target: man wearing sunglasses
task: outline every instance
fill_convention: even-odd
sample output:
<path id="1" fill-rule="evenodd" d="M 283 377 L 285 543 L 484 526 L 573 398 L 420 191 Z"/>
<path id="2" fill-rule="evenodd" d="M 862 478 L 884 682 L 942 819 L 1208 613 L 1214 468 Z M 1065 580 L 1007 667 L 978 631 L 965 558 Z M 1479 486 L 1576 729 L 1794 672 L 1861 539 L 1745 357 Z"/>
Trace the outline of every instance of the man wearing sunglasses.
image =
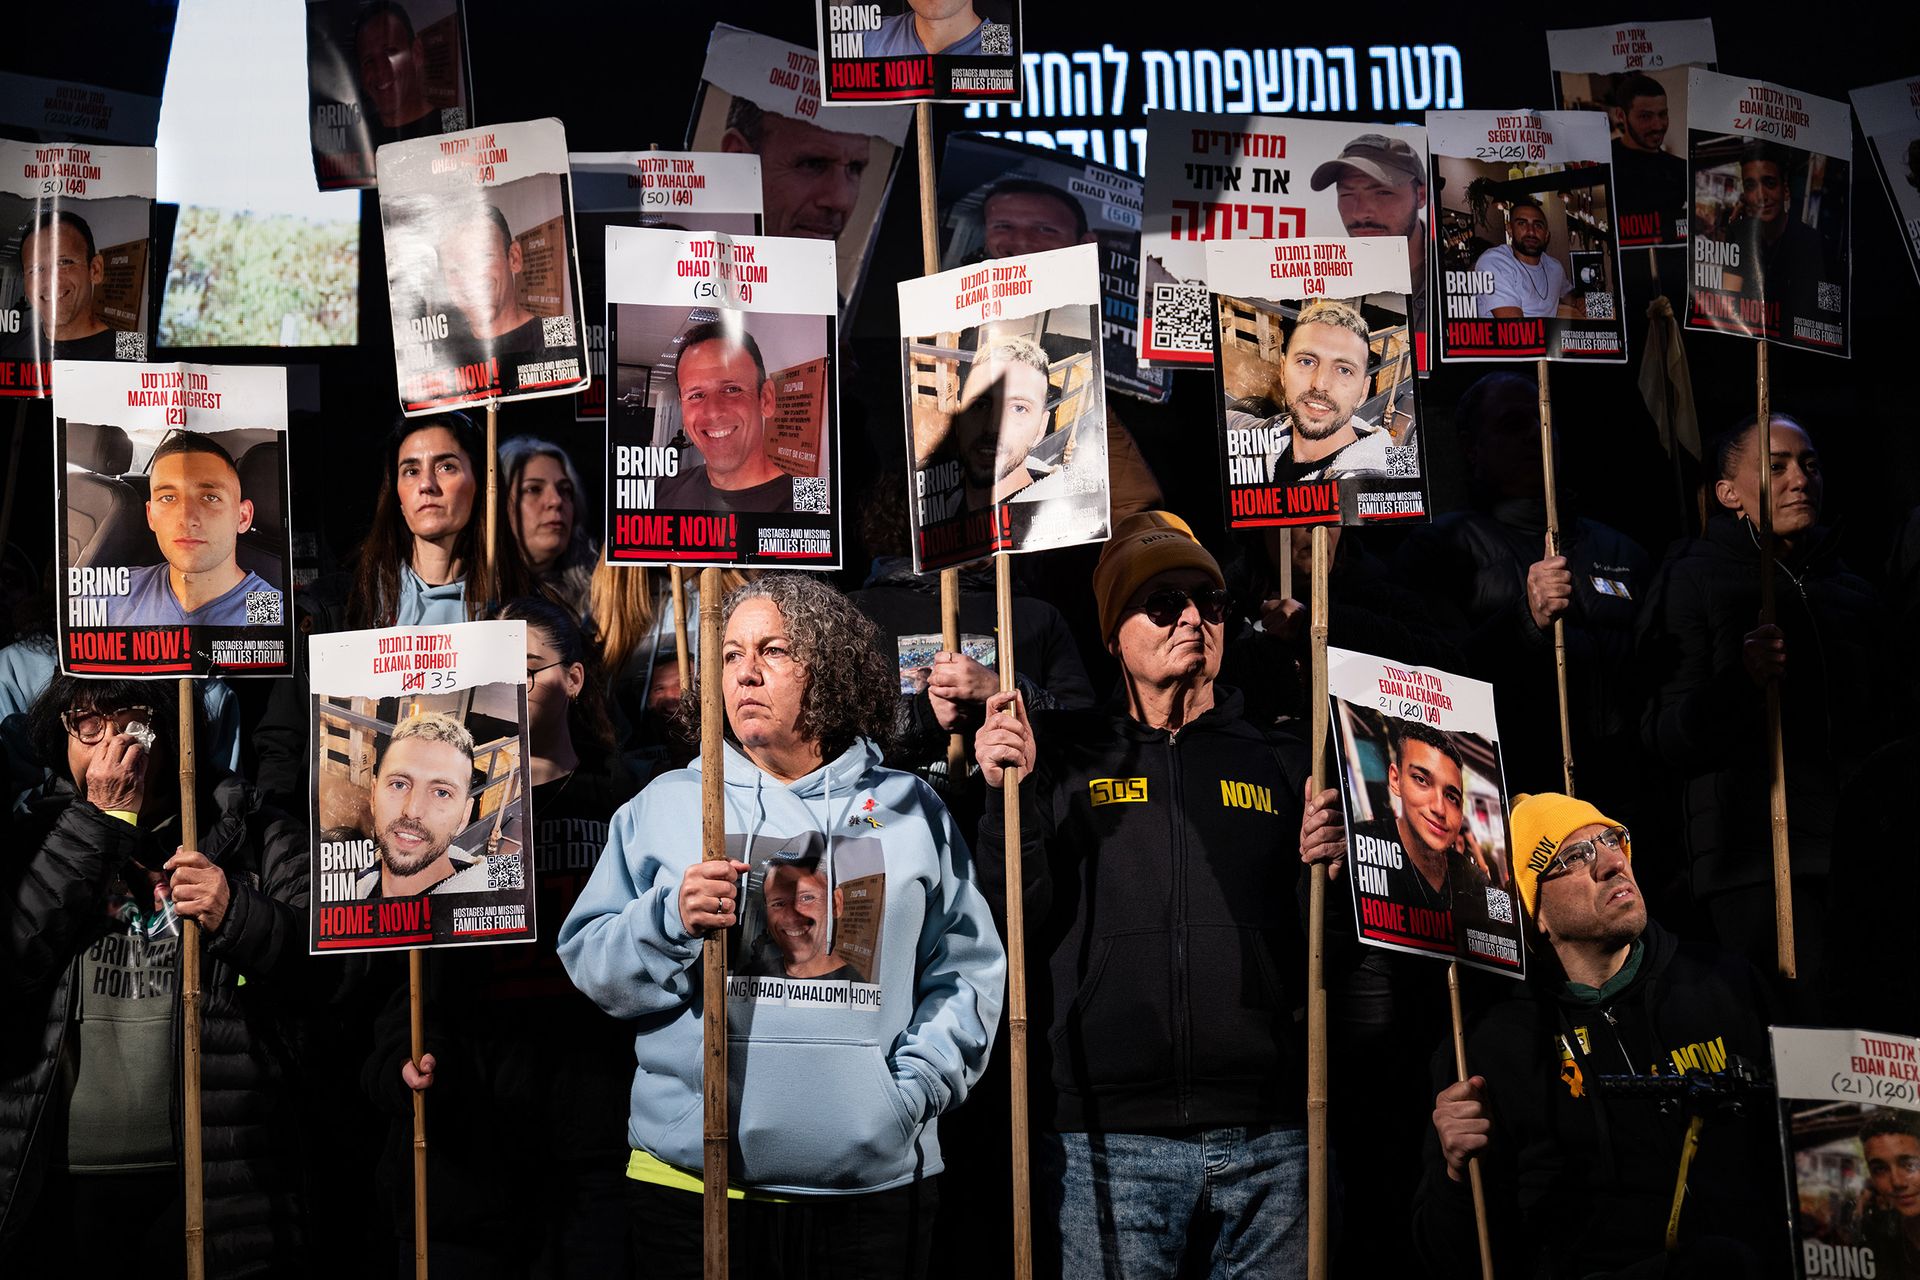
<path id="1" fill-rule="evenodd" d="M 1031 728 L 1018 694 L 993 695 L 974 747 L 987 786 L 1000 788 L 1008 764 L 1030 770 L 1021 787 L 1023 896 L 1047 1035 L 1035 1038 L 1036 1125 L 1036 1247 L 1067 1276 L 1172 1277 L 1194 1267 L 1265 1277 L 1305 1275 L 1304 946 L 1298 907 L 1303 847 L 1322 857 L 1344 840 L 1337 821 L 1306 829 L 1300 802 L 1307 771 L 1299 743 L 1271 740 L 1243 717 L 1241 693 L 1217 683 L 1228 600 L 1219 566 L 1176 515 L 1148 511 L 1122 522 L 1102 552 L 1093 580 L 1102 634 L 1123 670 L 1119 695 L 1102 709 L 1038 713 Z M 1002 806 L 990 797 L 979 830 L 977 872 L 990 901 L 1004 901 Z"/>
<path id="2" fill-rule="evenodd" d="M 72 1267 L 74 1222 L 106 1224 L 151 1270 L 177 1274 L 181 1264 L 182 1162 L 178 1119 L 182 1034 L 180 916 L 197 921 L 203 931 L 202 1036 L 206 1146 L 205 1193 L 210 1221 L 258 1220 L 259 1230 L 208 1235 L 211 1271 L 284 1275 L 298 1270 L 293 1151 L 275 1117 L 289 1108 L 277 1094 L 294 1070 L 283 1029 L 307 955 L 308 847 L 303 826 L 264 806 L 250 787 L 201 758 L 197 848 L 181 847 L 175 683 L 56 677 L 27 714 L 29 734 L 48 779 L 16 805 L 0 876 L 6 923 L 0 933 L 0 1156 L 0 1274 L 49 1274 Z"/>
<path id="3" fill-rule="evenodd" d="M 1633 871 L 1630 833 L 1589 803 L 1556 793 L 1518 797 L 1511 812 L 1516 883 L 1535 941 L 1525 990 L 1494 1005 L 1470 1023 L 1465 1051 L 1473 1077 L 1457 1082 L 1450 1045 L 1435 1062 L 1437 1093 L 1424 1177 L 1415 1205 L 1415 1235 L 1432 1275 L 1478 1275 L 1479 1267 L 1467 1162 L 1480 1160 L 1498 1273 L 1596 1277 L 1771 1276 L 1788 1249 L 1771 1107 L 1737 1089 L 1728 1069 L 1767 1061 L 1766 998 L 1759 976 L 1741 959 L 1707 944 L 1679 941 L 1650 919 Z M 1684 1076 L 1694 1083 L 1687 1095 L 1657 1089 Z M 1689 1121 L 1703 1121 L 1689 1143 Z M 1692 1154 L 1682 1181 L 1683 1150 Z"/>

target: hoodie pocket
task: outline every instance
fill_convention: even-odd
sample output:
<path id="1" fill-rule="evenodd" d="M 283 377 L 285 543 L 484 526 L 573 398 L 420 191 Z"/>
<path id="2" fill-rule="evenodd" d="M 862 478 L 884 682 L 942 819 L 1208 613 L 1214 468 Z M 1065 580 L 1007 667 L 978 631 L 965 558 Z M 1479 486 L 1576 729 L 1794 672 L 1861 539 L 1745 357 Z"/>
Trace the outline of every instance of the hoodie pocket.
<path id="1" fill-rule="evenodd" d="M 1283 1044 L 1292 1018 L 1271 952 L 1278 938 L 1277 930 L 1221 925 L 1190 928 L 1190 976 L 1194 1079 L 1221 1081 L 1271 1077 L 1284 1058 Z"/>
<path id="2" fill-rule="evenodd" d="M 1049 1035 L 1055 1085 L 1063 1090 L 1083 1094 L 1163 1083 L 1173 1076 L 1173 1051 L 1170 1014 L 1170 935 L 1163 929 L 1110 934 L 1101 939 L 1093 961 L 1060 1022 Z"/>
<path id="3" fill-rule="evenodd" d="M 738 1163 L 735 1176 L 750 1184 L 858 1191 L 908 1176 L 915 1170 L 918 1124 L 910 1114 L 883 1052 L 876 1044 L 841 1040 L 757 1038 L 729 1042 L 730 1099 Z"/>

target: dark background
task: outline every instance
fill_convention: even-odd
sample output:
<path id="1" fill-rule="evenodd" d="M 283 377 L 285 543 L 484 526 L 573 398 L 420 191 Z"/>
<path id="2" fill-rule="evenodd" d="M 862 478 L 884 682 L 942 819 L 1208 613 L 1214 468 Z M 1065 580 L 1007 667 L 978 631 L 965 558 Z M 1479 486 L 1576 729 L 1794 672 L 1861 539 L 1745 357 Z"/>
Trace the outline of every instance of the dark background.
<path id="1" fill-rule="evenodd" d="M 467 0 L 477 124 L 558 115 L 574 151 L 681 147 L 711 25 L 722 20 L 812 47 L 812 4 L 635 5 L 556 0 L 533 9 L 514 0 Z M 1810 426 L 1828 462 L 1827 521 L 1841 527 L 1852 567 L 1878 580 L 1895 528 L 1920 498 L 1920 441 L 1905 410 L 1902 369 L 1920 289 L 1898 238 L 1897 220 L 1856 130 L 1853 171 L 1852 361 L 1773 348 L 1774 405 Z M 1355 46 L 1361 99 L 1369 100 L 1364 50 L 1371 44 L 1450 43 L 1460 48 L 1468 109 L 1551 105 L 1544 25 L 1591 26 L 1635 18 L 1635 9 L 1512 9 L 1288 7 L 1284 22 L 1225 5 L 1212 14 L 1169 10 L 1159 27 L 1108 11 L 1093 25 L 1078 7 L 1029 2 L 1025 43 L 1029 51 L 1092 49 L 1105 42 L 1134 51 L 1129 109 L 1142 103 L 1140 49 Z M 354 349 L 158 350 L 155 358 L 306 365 L 318 379 L 320 411 L 294 423 L 293 508 L 302 531 L 318 533 L 322 568 L 342 563 L 368 527 L 380 469 L 374 446 L 397 415 L 377 203 L 363 206 L 362 344 Z M 1669 463 L 1635 389 L 1647 286 L 1644 250 L 1625 252 L 1632 364 L 1554 368 L 1552 382 L 1562 479 L 1579 511 L 1622 528 L 1656 555 L 1683 527 L 1683 508 Z M 844 461 L 850 517 L 884 469 L 902 466 L 901 394 L 893 281 L 921 273 L 912 142 L 897 177 L 842 368 Z M 1845 101 L 1847 89 L 1915 72 L 1912 41 L 1893 37 L 1906 21 L 1856 8 L 1845 22 L 1822 20 L 1815 10 L 1725 6 L 1659 14 L 1660 18 L 1712 16 L 1722 69 Z M 1222 545 L 1217 459 L 1193 441 L 1213 439 L 1212 375 L 1180 371 L 1168 406 L 1113 397 L 1177 508 L 1211 544 Z M 37 402 L 10 426 L 26 425 L 9 561 L 10 574 L 44 575 L 53 544 L 51 413 Z M 1754 408 L 1755 344 L 1734 337 L 1692 332 L 1685 337 L 1704 434 L 1724 428 Z M 1443 365 L 1423 388 L 1436 513 L 1468 501 L 1450 416 L 1460 392 L 1493 366 Z M 503 405 L 499 434 L 540 433 L 569 446 L 595 494 L 605 450 L 600 426 L 574 423 L 570 398 Z M 864 578 L 868 559 L 849 518 L 846 585 Z M 934 108 L 936 135 L 968 126 L 960 107 Z M 18 66 L 40 40 L 12 38 L 0 64 Z M 1393 531 L 1370 533 L 1374 550 L 1390 553 Z M 1683 256 L 1672 252 L 1661 265 L 1677 280 Z M 1327 118 L 1373 119 L 1371 110 L 1322 114 Z"/>

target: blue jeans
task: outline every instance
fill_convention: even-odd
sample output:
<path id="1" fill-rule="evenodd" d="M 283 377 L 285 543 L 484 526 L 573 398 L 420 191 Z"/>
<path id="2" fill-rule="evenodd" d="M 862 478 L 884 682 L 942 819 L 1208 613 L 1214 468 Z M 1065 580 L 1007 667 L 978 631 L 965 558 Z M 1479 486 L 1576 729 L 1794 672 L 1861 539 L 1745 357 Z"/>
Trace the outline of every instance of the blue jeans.
<path id="1" fill-rule="evenodd" d="M 1040 1135 L 1036 1164 L 1037 1213 L 1057 1227 L 1060 1273 L 1065 1280 L 1156 1280 L 1190 1276 L 1285 1278 L 1306 1275 L 1306 1140 L 1304 1129 L 1254 1126 L 1208 1129 L 1187 1137 L 1077 1133 Z"/>

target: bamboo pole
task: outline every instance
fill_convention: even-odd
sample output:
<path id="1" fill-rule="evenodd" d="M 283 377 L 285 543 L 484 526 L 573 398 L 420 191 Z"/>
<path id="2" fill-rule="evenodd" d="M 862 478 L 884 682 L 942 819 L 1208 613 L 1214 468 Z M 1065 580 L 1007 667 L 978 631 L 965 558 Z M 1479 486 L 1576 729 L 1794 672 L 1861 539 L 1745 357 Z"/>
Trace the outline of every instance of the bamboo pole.
<path id="1" fill-rule="evenodd" d="M 931 105 L 922 101 L 915 108 L 918 159 L 919 213 L 922 243 L 923 275 L 933 275 L 939 270 L 938 227 Z M 951 653 L 959 653 L 961 645 L 958 618 L 959 596 L 959 572 L 956 567 L 940 570 L 942 648 Z M 965 782 L 966 746 L 963 732 L 949 734 L 947 756 L 949 788 L 957 788 Z M 1001 653 L 1009 652 L 1005 637 L 1008 633 L 1003 630 Z"/>
<path id="2" fill-rule="evenodd" d="M 1477 1156 L 1469 1159 L 1468 1168 L 1482 1276 L 1483 1280 L 1493 1280 L 1494 1273 L 1488 1219 L 1481 1166 Z M 1448 965 L 1448 984 L 1457 1078 L 1463 1082 L 1470 1078 L 1467 1065 L 1458 965 L 1456 960 Z"/>
<path id="3" fill-rule="evenodd" d="M 1330 1189 L 1328 1015 L 1324 965 L 1327 871 L 1324 863 L 1315 863 L 1311 871 L 1308 944 L 1308 1052 L 1307 1089 L 1308 1184 L 1308 1274 L 1311 1280 L 1328 1280 L 1330 1252 Z M 1316 797 L 1326 784 L 1326 754 L 1329 725 L 1327 654 L 1329 607 L 1330 537 L 1324 524 L 1311 529 L 1310 643 L 1311 647 L 1310 736 L 1311 791 Z"/>
<path id="4" fill-rule="evenodd" d="M 1021 837 L 1020 769 L 1009 765 L 1003 779 L 1008 975 L 1008 1048 L 1012 1155 L 1014 1280 L 1033 1280 L 1027 1070 L 1028 1028 Z M 1012 641 L 1010 560 L 1007 553 L 994 556 L 996 575 L 997 664 L 1000 692 L 1015 690 L 1015 658 Z"/>
<path id="5" fill-rule="evenodd" d="M 412 1141 L 413 1173 L 414 1258 L 416 1280 L 426 1280 L 428 1273 L 427 1137 L 425 1091 L 416 1089 L 412 1093 L 413 1136 Z M 409 999 L 411 1059 L 416 1072 L 421 1071 L 425 1048 L 424 1010 L 425 1006 L 425 951 L 417 947 L 409 949 Z"/>
<path id="6" fill-rule="evenodd" d="M 669 566 L 675 644 L 678 673 L 683 691 L 692 688 L 694 676 L 689 664 L 688 622 L 684 570 L 678 564 Z"/>
<path id="7" fill-rule="evenodd" d="M 726 1004 L 726 930 L 710 931 L 703 945 L 704 1124 L 703 1129 L 703 1248 L 705 1280 L 727 1280 L 729 1268 L 727 1203 L 729 1142 L 728 1059 Z M 702 661 L 700 683 L 703 841 L 702 858 L 709 861 L 727 859 L 725 843 L 722 663 L 711 658 L 723 647 L 720 569 L 710 567 L 701 569 L 699 608 Z"/>
<path id="8" fill-rule="evenodd" d="M 1776 936 L 1777 962 L 1780 975 L 1791 980 L 1797 976 L 1780 692 L 1777 679 L 1769 679 L 1765 686 L 1765 706 L 1769 753 L 1769 800 L 1773 877 L 1776 899 Z M 1773 519 L 1772 513 L 1770 377 L 1768 343 L 1763 340 L 1757 344 L 1756 388 L 1758 401 L 1755 452 L 1759 469 L 1760 625 L 1771 625 L 1775 620 Z"/>
<path id="9" fill-rule="evenodd" d="M 204 1226 L 205 1208 L 201 1079 L 201 1007 L 202 1003 L 201 930 L 196 921 L 182 917 L 180 931 L 183 1040 L 182 1076 L 184 1191 L 184 1238 L 186 1273 L 190 1280 L 204 1278 Z M 199 696 L 194 679 L 184 677 L 178 680 L 178 776 L 182 848 L 196 851 L 200 842 L 197 808 L 196 711 Z"/>
<path id="10" fill-rule="evenodd" d="M 1561 554 L 1560 530 L 1554 460 L 1549 361 L 1542 359 L 1537 364 L 1541 451 L 1546 513 L 1545 555 L 1550 558 Z M 1562 755 L 1563 787 L 1567 796 L 1575 795 L 1573 751 L 1571 737 L 1566 661 L 1565 617 L 1555 617 L 1552 624 L 1556 688 Z"/>
<path id="11" fill-rule="evenodd" d="M 485 516 L 484 543 L 480 555 L 481 564 L 477 582 L 473 583 L 478 600 L 469 600 L 468 615 L 470 619 L 483 617 L 497 602 L 499 581 L 498 568 L 499 545 L 498 534 L 498 400 L 491 399 L 486 403 Z"/>

